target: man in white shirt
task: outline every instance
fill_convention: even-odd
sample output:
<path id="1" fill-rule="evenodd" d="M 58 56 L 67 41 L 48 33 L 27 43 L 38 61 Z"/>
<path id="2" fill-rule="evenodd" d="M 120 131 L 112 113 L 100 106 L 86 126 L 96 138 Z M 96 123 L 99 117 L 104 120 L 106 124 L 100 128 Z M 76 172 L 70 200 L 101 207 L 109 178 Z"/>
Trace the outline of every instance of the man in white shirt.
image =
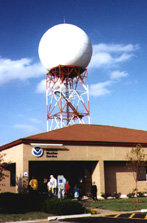
<path id="1" fill-rule="evenodd" d="M 50 193 L 50 195 L 55 197 L 57 192 L 57 181 L 52 174 L 51 176 L 50 174 L 50 180 L 47 185 L 48 189 Z"/>

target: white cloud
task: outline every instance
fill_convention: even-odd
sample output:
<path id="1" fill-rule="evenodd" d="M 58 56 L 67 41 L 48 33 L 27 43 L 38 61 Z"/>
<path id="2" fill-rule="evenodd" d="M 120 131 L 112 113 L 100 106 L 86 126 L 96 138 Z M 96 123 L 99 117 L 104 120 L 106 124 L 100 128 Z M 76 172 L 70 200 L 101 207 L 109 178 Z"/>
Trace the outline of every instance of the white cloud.
<path id="1" fill-rule="evenodd" d="M 29 118 L 29 122 L 30 121 L 34 123 L 41 123 L 41 121 L 35 118 Z"/>
<path id="2" fill-rule="evenodd" d="M 90 85 L 90 87 L 89 92 L 91 96 L 96 96 L 96 97 L 108 94 L 111 92 L 106 88 L 110 86 L 111 86 L 112 82 L 113 81 L 105 81 L 107 82 L 102 82 L 95 84 Z"/>
<path id="3" fill-rule="evenodd" d="M 101 52 L 93 54 L 91 61 L 88 67 L 89 68 L 98 68 L 102 66 L 108 65 L 113 63 L 113 59 L 112 57 L 109 53 L 105 52 Z"/>
<path id="4" fill-rule="evenodd" d="M 121 57 L 118 57 L 113 61 L 117 63 L 117 62 L 121 63 L 120 62 L 126 61 L 133 57 L 134 55 L 135 54 L 130 54 L 123 53 L 123 54 L 119 56 Z"/>
<path id="5" fill-rule="evenodd" d="M 93 53 L 91 61 L 88 67 L 89 68 L 100 68 L 108 66 L 110 67 L 111 66 L 117 65 L 122 62 L 128 61 L 130 59 L 134 56 L 134 52 L 139 49 L 139 47 L 138 45 L 126 44 L 128 45 L 118 44 L 109 44 L 99 43 L 101 44 L 93 45 Z"/>
<path id="6" fill-rule="evenodd" d="M 110 80 L 107 80 L 107 81 L 94 84 L 90 85 L 89 90 L 90 95 L 93 96 L 97 97 L 102 96 L 108 94 L 112 93 L 110 92 L 112 91 L 107 88 L 112 88 L 113 85 L 117 83 L 116 81 L 120 80 L 120 79 L 128 76 L 128 73 L 124 71 L 121 71 L 117 70 L 110 73 Z"/>
<path id="7" fill-rule="evenodd" d="M 93 55 L 90 63 L 88 68 L 90 68 L 99 69 L 97 68 L 105 69 L 107 68 L 111 70 L 115 67 L 120 67 L 120 64 L 131 59 L 131 58 L 135 56 L 135 51 L 139 49 L 139 45 L 127 44 L 126 45 L 122 44 L 109 44 L 99 43 L 101 44 L 93 45 Z M 125 71 L 114 70 L 109 73 L 110 79 L 104 82 L 97 83 L 90 86 L 90 95 L 98 97 L 107 94 L 109 94 L 112 86 L 117 83 L 119 83 L 115 81 L 121 80 L 121 78 L 127 77 L 128 73 Z"/>
<path id="8" fill-rule="evenodd" d="M 114 53 L 121 52 L 131 52 L 135 51 L 139 49 L 139 45 L 137 43 L 136 45 L 130 44 L 125 45 L 123 44 L 111 44 L 99 43 L 101 44 L 93 45 L 94 52 L 116 52 Z"/>
<path id="9" fill-rule="evenodd" d="M 39 93 L 45 93 L 46 91 L 46 79 L 42 79 L 44 80 L 41 80 L 38 84 L 36 88 L 36 92 Z"/>
<path id="10" fill-rule="evenodd" d="M 23 124 L 17 124 L 13 126 L 15 127 L 14 128 L 23 130 L 29 133 L 39 132 L 39 129 L 31 125 Z"/>
<path id="11" fill-rule="evenodd" d="M 0 58 L 0 84 L 8 83 L 9 82 L 13 80 L 22 80 L 22 81 L 26 80 L 30 78 L 35 78 L 45 74 L 46 72 L 45 68 L 40 64 L 42 63 L 33 63 L 32 59 L 27 58 L 23 58 L 19 60 L 13 60 L 4 58 Z"/>
<path id="12" fill-rule="evenodd" d="M 117 70 L 110 73 L 110 79 L 112 80 L 116 80 L 117 78 L 117 80 L 121 78 L 129 76 L 128 75 L 128 73 L 124 71 L 121 71 Z"/>
<path id="13" fill-rule="evenodd" d="M 125 44 L 111 44 L 99 43 L 101 44 L 93 45 L 93 55 L 90 63 L 88 68 L 113 68 L 117 65 L 119 68 L 119 65 L 123 62 L 127 61 L 133 57 L 135 52 L 135 51 L 139 49 L 138 45 L 129 44 L 123 45 Z M 26 81 L 26 80 L 32 78 L 36 78 L 45 75 L 47 71 L 46 70 L 42 65 L 41 63 L 33 63 L 33 60 L 29 58 L 24 58 L 17 60 L 13 60 L 0 57 L 0 85 L 7 83 L 13 80 L 17 80 Z M 110 80 L 107 81 L 103 83 L 100 83 L 90 86 L 91 90 L 91 95 L 93 95 L 97 96 L 107 94 L 111 92 L 107 88 L 112 80 L 117 79 L 117 80 L 128 75 L 127 72 L 122 71 L 114 71 L 110 73 Z M 36 93 L 45 93 L 46 91 L 46 80 L 44 79 L 37 85 L 36 89 Z M 59 84 L 55 83 L 55 88 L 59 88 Z M 96 89 L 98 89 L 97 93 Z"/>

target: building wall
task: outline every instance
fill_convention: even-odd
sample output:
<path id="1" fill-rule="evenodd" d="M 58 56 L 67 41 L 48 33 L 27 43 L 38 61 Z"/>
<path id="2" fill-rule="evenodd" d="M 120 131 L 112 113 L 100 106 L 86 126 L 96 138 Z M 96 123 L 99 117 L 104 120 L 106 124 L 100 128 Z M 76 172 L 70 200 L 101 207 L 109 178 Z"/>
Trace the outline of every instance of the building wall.
<path id="1" fill-rule="evenodd" d="M 16 193 L 16 187 L 14 187 L 10 186 L 10 172 L 8 171 L 4 171 L 4 172 L 6 175 L 5 180 L 4 178 L 1 182 L 0 180 L 0 193 L 9 192 Z"/>
<path id="2" fill-rule="evenodd" d="M 86 191 L 90 192 L 90 185 L 91 181 L 95 181 L 98 189 L 98 196 L 100 196 L 102 192 L 121 192 L 122 194 L 126 194 L 132 191 L 135 187 L 133 178 L 132 173 L 128 171 L 125 167 L 125 162 L 127 159 L 127 153 L 132 149 L 125 147 L 108 147 L 84 146 L 62 146 L 64 147 L 56 146 L 41 146 L 44 150 L 44 154 L 40 157 L 35 157 L 32 152 L 33 145 L 21 144 L 5 150 L 4 152 L 6 155 L 4 158 L 6 162 L 16 163 L 16 179 L 17 185 L 14 187 L 10 186 L 10 181 L 9 177 L 2 181 L 0 187 L 1 191 L 21 192 L 27 188 L 29 177 L 29 161 L 49 161 L 71 161 L 95 161 L 95 164 L 92 170 L 91 175 L 87 181 Z M 141 189 L 145 188 L 146 184 L 144 181 L 140 182 L 140 180 L 138 185 Z M 1 187 L 3 183 L 6 186 Z"/>
<path id="3" fill-rule="evenodd" d="M 133 175 L 133 173 L 129 171 L 126 167 L 126 162 L 122 161 L 106 161 L 105 164 L 105 182 L 107 182 L 105 185 L 105 191 L 109 193 L 117 192 L 121 192 L 122 194 L 126 194 L 132 192 L 135 187 L 135 183 Z"/>
<path id="4" fill-rule="evenodd" d="M 135 172 L 128 170 L 126 166 L 126 162 L 124 161 L 106 161 L 105 164 L 105 183 L 106 181 L 105 188 L 105 192 L 110 193 L 117 192 L 121 192 L 122 195 L 127 195 L 128 193 L 132 193 L 136 187 L 135 178 L 134 179 L 135 173 Z M 143 181 L 138 181 L 138 188 L 140 192 L 146 191 L 147 184 L 145 180 L 141 180 Z"/>
<path id="5" fill-rule="evenodd" d="M 1 153 L 5 154 L 4 159 L 4 161 L 11 164 L 12 163 L 16 163 L 16 186 L 11 186 L 10 183 L 10 171 L 5 171 L 8 176 L 7 175 L 3 181 L 1 181 L 1 185 L 2 183 L 3 185 L 4 186 L 0 187 L 1 190 L 0 191 L 3 192 L 9 191 L 10 192 L 18 192 L 18 183 L 21 177 L 22 177 L 23 163 L 23 145 L 19 145 L 12 148 L 6 150 Z"/>

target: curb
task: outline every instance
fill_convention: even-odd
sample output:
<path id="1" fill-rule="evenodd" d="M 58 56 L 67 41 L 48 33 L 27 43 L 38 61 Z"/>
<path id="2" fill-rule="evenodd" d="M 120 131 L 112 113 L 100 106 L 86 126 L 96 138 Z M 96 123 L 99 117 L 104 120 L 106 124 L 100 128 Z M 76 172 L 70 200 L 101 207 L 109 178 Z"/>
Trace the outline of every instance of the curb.
<path id="1" fill-rule="evenodd" d="M 141 209 L 141 212 L 147 212 L 147 209 Z"/>
<path id="2" fill-rule="evenodd" d="M 90 212 L 89 214 L 83 214 L 69 215 L 56 216 L 48 217 L 48 221 L 57 220 L 69 219 L 74 218 L 90 217 L 91 216 Z"/>

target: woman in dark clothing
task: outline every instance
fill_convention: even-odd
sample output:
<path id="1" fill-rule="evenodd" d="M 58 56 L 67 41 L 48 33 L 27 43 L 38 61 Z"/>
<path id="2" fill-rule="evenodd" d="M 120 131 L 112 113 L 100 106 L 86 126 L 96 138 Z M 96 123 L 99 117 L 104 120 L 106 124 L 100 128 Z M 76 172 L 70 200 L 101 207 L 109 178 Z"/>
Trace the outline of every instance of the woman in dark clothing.
<path id="1" fill-rule="evenodd" d="M 48 191 L 47 184 L 48 181 L 45 177 L 42 184 L 42 192 L 41 190 L 42 194 L 43 195 L 48 195 Z"/>
<path id="2" fill-rule="evenodd" d="M 91 192 L 93 200 L 97 200 L 97 185 L 96 187 L 95 183 L 94 181 L 91 187 Z"/>

